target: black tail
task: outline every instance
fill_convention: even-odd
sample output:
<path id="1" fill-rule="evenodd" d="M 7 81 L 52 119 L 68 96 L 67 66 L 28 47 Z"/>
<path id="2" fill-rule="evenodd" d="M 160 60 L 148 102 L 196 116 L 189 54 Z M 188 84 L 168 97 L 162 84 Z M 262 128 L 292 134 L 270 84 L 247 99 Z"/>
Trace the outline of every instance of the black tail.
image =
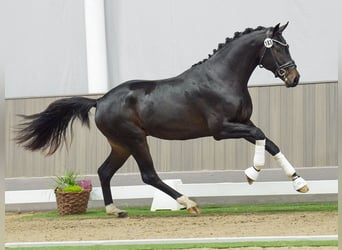
<path id="1" fill-rule="evenodd" d="M 24 148 L 32 151 L 39 150 L 48 150 L 47 154 L 50 155 L 54 153 L 59 147 L 62 142 L 66 140 L 66 129 L 71 121 L 71 129 L 75 118 L 79 118 L 83 125 L 87 125 L 89 128 L 89 111 L 92 107 L 96 107 L 96 100 L 82 97 L 72 97 L 58 100 L 50 104 L 45 111 L 33 115 L 25 116 L 21 116 L 26 120 L 30 120 L 19 125 L 18 133 L 15 139 L 18 144 L 22 144 Z"/>

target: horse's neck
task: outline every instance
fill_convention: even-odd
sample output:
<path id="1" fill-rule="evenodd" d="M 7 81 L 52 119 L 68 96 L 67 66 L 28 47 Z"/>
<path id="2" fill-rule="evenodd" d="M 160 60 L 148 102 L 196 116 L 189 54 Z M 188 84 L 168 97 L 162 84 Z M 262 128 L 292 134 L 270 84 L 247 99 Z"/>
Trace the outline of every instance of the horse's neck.
<path id="1" fill-rule="evenodd" d="M 248 81 L 251 75 L 258 64 L 258 60 L 259 56 L 260 46 L 252 46 L 253 39 L 249 38 L 241 39 L 232 42 L 229 47 L 223 49 L 222 53 L 218 54 L 211 63 L 211 67 L 216 69 L 216 73 L 224 83 L 235 84 L 241 86 L 239 87 L 247 88 Z"/>

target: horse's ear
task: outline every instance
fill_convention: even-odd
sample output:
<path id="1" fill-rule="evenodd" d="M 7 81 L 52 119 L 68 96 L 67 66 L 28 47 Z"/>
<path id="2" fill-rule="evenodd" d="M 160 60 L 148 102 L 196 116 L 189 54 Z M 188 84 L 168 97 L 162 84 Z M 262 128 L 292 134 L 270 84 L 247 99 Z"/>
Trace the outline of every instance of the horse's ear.
<path id="1" fill-rule="evenodd" d="M 279 26 L 279 31 L 277 32 L 282 33 L 288 25 L 289 24 L 289 20 L 286 24 L 280 27 Z"/>
<path id="2" fill-rule="evenodd" d="M 278 23 L 273 29 L 273 34 L 274 36 L 277 32 L 278 33 L 280 25 L 280 23 Z"/>
<path id="3" fill-rule="evenodd" d="M 284 31 L 287 26 L 288 26 L 289 22 L 288 22 L 284 25 L 282 26 L 281 27 L 279 22 L 273 29 L 273 35 L 276 35 L 277 33 L 280 34 Z"/>

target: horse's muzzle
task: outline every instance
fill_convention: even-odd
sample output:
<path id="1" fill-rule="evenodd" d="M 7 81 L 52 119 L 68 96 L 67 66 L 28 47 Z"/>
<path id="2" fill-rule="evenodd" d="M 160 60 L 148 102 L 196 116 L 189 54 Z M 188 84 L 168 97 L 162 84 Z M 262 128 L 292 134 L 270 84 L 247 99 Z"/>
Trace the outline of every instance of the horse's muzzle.
<path id="1" fill-rule="evenodd" d="M 282 79 L 285 82 L 286 86 L 287 87 L 294 87 L 298 85 L 300 77 L 300 75 L 296 68 L 295 67 L 290 70 L 289 71 L 287 75 Z"/>

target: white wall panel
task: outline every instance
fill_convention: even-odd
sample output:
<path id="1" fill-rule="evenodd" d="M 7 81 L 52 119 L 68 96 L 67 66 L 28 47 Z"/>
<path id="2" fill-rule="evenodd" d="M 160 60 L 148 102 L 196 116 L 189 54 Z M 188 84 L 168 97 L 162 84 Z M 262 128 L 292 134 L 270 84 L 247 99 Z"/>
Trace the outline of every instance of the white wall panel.
<path id="1" fill-rule="evenodd" d="M 13 0 L 5 1 L 2 5 L 5 20 L 7 25 L 2 38 L 3 42 L 2 46 L 6 47 L 5 54 L 1 56 L 6 58 L 5 78 L 6 84 L 6 97 L 48 96 L 53 95 L 82 94 L 87 93 L 88 88 L 87 83 L 85 35 L 83 0 Z"/>
<path id="2" fill-rule="evenodd" d="M 300 82 L 328 82 L 337 80 L 337 35 L 335 18 L 338 14 L 339 1 L 334 0 L 327 3 L 320 1 L 293 0 L 279 3 L 269 0 L 251 1 L 199 0 L 117 0 L 113 1 L 105 0 L 106 16 L 106 24 L 110 85 L 115 86 L 124 81 L 132 79 L 155 79 L 172 77 L 182 72 L 203 59 L 227 37 L 232 37 L 235 31 L 242 31 L 247 27 L 268 26 L 291 21 L 284 35 L 291 46 L 291 53 L 297 64 L 302 77 Z M 87 77 L 87 60 L 84 9 L 84 0 L 13 0 L 2 3 L 6 28 L 3 33 L 5 52 L 2 56 L 6 59 L 5 79 L 6 83 L 6 97 L 48 96 L 59 95 L 85 94 L 89 92 Z M 251 78 L 250 85 L 280 83 L 271 73 L 258 68 Z"/>
<path id="3" fill-rule="evenodd" d="M 216 48 L 218 43 L 224 42 L 226 37 L 232 37 L 235 31 L 242 31 L 248 27 L 254 28 L 260 25 L 268 27 L 280 23 L 291 22 L 284 34 L 290 46 L 290 50 L 293 58 L 296 62 L 302 77 L 300 82 L 328 82 L 337 80 L 337 42 L 335 18 L 337 14 L 338 0 L 327 2 L 321 1 L 315 1 L 295 0 L 283 2 L 277 2 L 270 0 L 251 1 L 199 0 L 124 0 L 110 1 L 106 0 L 106 7 L 110 78 L 113 86 L 123 81 L 134 79 L 151 79 L 166 78 L 177 75 L 187 69 L 193 64 L 203 59 Z M 271 73 L 262 69 L 256 69 L 249 85 L 281 83 Z"/>

